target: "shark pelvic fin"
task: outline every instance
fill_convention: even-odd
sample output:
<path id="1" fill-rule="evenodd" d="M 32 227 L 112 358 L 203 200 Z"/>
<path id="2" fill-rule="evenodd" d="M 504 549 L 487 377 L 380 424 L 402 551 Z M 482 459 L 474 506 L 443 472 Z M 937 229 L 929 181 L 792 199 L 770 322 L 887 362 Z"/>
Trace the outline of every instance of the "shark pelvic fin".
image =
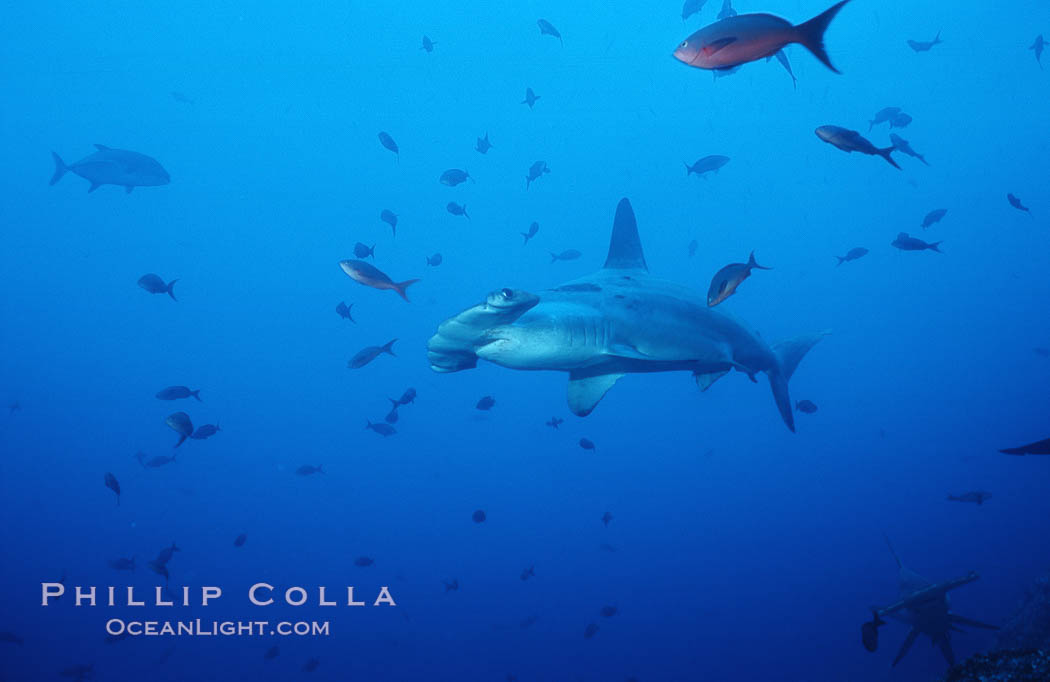
<path id="1" fill-rule="evenodd" d="M 895 666 L 907 653 L 916 640 L 919 634 L 920 634 L 918 629 L 913 627 L 902 644 L 900 649 L 892 665 Z"/>
<path id="2" fill-rule="evenodd" d="M 617 206 L 607 259 L 603 267 L 607 269 L 639 269 L 648 271 L 638 233 L 635 215 L 628 199 L 622 198 Z"/>
<path id="3" fill-rule="evenodd" d="M 571 411 L 578 416 L 587 416 L 604 396 L 623 375 L 622 373 L 590 375 L 577 372 L 572 372 L 569 377 L 568 392 L 568 404 Z"/>
<path id="4" fill-rule="evenodd" d="M 728 373 L 729 370 L 724 370 L 706 373 L 693 373 L 698 387 L 702 392 L 707 390 L 713 383 L 723 376 Z"/>

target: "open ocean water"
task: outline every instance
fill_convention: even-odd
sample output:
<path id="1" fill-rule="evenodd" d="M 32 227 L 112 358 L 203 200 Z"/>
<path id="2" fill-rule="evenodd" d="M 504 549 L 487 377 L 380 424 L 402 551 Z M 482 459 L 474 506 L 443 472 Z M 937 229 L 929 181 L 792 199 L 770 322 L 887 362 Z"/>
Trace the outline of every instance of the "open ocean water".
<path id="1" fill-rule="evenodd" d="M 953 613 L 980 623 L 948 635 L 955 660 L 997 647 L 996 633 L 1050 566 L 1048 499 L 1050 415 L 1050 192 L 1050 54 L 1039 60 L 1050 17 L 1046 2 L 848 2 L 829 24 L 825 45 L 836 74 L 809 52 L 796 26 L 828 9 L 826 0 L 739 1 L 736 18 L 718 19 L 729 3 L 625 2 L 171 3 L 8 3 L 1 14 L 0 239 L 0 680 L 710 681 L 865 682 L 936 680 L 948 668 L 940 633 Z M 240 634 L 127 634 L 129 623 L 211 628 L 239 622 Z M 802 336 L 815 343 L 790 377 L 791 353 L 775 343 Z M 930 581 L 901 593 L 890 541 L 902 564 Z M 733 53 L 746 63 L 731 73 L 702 67 Z M 951 590 L 949 614 L 944 584 L 975 571 L 981 577 Z M 917 643 L 892 664 L 918 617 Z M 278 623 L 306 624 L 307 634 L 276 634 Z M 294 586 L 307 598 L 299 607 L 284 602 Z M 1031 457 L 1000 453 L 1033 442 Z M 783 379 L 782 414 L 770 386 Z"/>

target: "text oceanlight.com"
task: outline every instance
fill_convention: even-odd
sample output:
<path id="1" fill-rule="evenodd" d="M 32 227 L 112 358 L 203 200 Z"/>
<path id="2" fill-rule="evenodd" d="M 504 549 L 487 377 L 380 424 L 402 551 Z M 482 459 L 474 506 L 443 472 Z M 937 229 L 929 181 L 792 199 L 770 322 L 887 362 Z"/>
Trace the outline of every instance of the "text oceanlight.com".
<path id="1" fill-rule="evenodd" d="M 143 636 L 328 636 L 330 633 L 329 622 L 290 622 L 284 621 L 273 623 L 266 621 L 203 621 L 199 619 L 183 621 L 126 621 L 119 619 L 111 619 L 106 622 L 106 632 L 110 637 Z"/>

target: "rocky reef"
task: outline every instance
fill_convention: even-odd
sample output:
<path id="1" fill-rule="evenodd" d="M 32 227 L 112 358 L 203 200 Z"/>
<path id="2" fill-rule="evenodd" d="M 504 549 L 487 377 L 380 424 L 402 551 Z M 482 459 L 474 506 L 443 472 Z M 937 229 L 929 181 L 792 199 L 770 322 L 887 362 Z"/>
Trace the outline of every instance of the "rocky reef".
<path id="1" fill-rule="evenodd" d="M 1050 653 L 1036 649 L 1027 650 L 1001 650 L 986 654 L 978 654 L 951 668 L 942 682 L 1047 682 L 1050 678 Z"/>

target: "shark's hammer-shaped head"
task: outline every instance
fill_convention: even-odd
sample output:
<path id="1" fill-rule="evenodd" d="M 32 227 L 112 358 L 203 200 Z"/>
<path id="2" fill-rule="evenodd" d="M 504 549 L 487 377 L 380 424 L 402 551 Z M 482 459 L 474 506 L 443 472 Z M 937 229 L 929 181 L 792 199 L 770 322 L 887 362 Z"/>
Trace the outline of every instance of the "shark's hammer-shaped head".
<path id="1" fill-rule="evenodd" d="M 489 293 L 484 302 L 467 309 L 440 324 L 436 334 L 428 341 L 428 358 L 433 370 L 439 372 L 454 372 L 475 367 L 478 359 L 477 352 L 479 348 L 495 341 L 492 330 L 512 323 L 541 301 L 537 295 L 521 290 L 504 288 Z"/>

